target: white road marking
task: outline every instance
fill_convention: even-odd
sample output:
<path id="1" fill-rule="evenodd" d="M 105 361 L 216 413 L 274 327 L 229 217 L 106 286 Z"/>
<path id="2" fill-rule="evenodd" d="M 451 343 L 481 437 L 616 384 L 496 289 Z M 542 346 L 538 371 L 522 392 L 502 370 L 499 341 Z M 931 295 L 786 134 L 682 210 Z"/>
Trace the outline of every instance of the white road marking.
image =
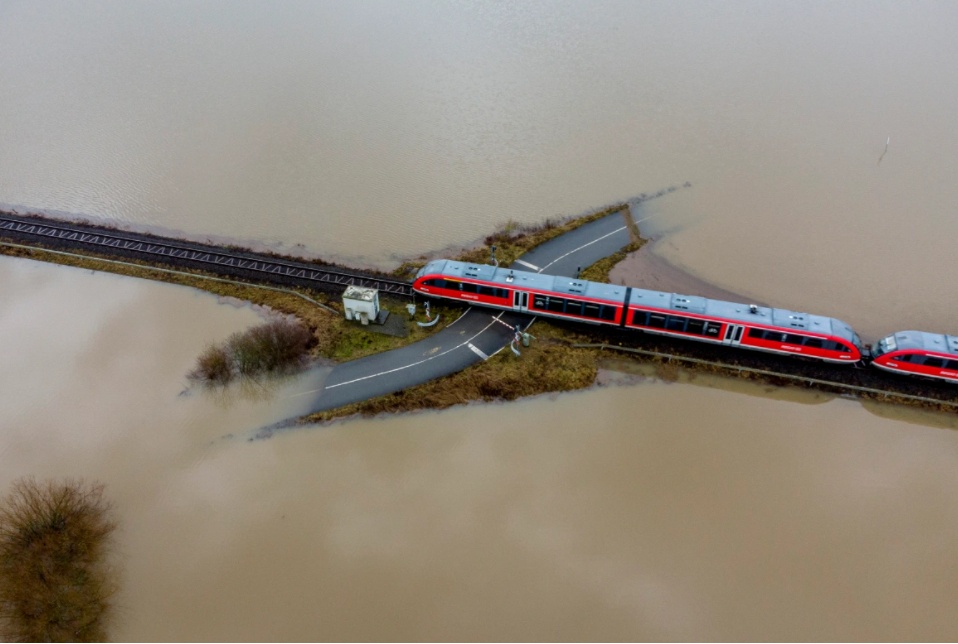
<path id="1" fill-rule="evenodd" d="M 619 228 L 609 233 L 591 241 L 557 258 L 542 268 L 536 271 L 540 273 L 559 261 L 578 251 L 583 249 L 608 237 L 618 233 L 626 229 L 626 225 Z"/>
<path id="2" fill-rule="evenodd" d="M 515 262 L 527 267 L 537 272 L 539 272 L 541 269 L 537 266 L 521 259 L 516 259 Z"/>
<path id="3" fill-rule="evenodd" d="M 484 361 L 488 360 L 489 356 L 487 355 L 477 347 L 470 342 L 467 342 L 467 346 L 475 353 Z"/>
<path id="4" fill-rule="evenodd" d="M 443 356 L 465 346 L 470 345 L 471 341 L 476 338 L 491 327 L 497 322 L 501 322 L 498 318 L 503 314 L 501 313 L 492 319 L 492 321 L 471 337 L 459 344 L 447 350 L 424 359 L 400 367 L 338 383 L 325 387 L 325 389 L 330 389 L 349 384 L 404 370 L 427 362 Z M 303 392 L 306 393 L 315 393 L 313 392 Z"/>

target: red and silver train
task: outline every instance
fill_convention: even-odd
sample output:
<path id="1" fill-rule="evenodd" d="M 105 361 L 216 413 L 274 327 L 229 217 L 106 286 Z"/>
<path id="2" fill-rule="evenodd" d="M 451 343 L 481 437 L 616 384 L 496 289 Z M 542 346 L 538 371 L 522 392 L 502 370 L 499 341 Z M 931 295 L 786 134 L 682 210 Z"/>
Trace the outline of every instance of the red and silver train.
<path id="1" fill-rule="evenodd" d="M 936 378 L 958 383 L 958 338 L 915 331 L 903 331 L 884 338 L 872 349 L 863 345 L 857 333 L 846 323 L 838 319 L 786 310 L 609 284 L 449 260 L 434 260 L 418 272 L 412 289 L 425 296 L 450 299 L 491 307 L 594 324 L 621 327 L 644 332 L 785 355 L 793 355 L 831 363 L 870 364 L 887 371 Z"/>

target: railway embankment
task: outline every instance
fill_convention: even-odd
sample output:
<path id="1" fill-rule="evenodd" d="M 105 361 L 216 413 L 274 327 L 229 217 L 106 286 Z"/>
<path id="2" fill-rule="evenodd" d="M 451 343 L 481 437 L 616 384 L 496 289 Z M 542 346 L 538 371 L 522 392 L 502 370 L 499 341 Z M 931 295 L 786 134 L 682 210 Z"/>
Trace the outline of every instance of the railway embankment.
<path id="1" fill-rule="evenodd" d="M 662 380 L 672 380 L 677 369 L 749 380 L 775 386 L 814 389 L 832 394 L 953 412 L 958 410 L 958 391 L 949 384 L 897 377 L 870 369 L 827 365 L 627 332 L 539 320 L 534 328 L 535 342 L 517 358 L 507 351 L 458 372 L 411 388 L 310 415 L 301 422 L 322 422 L 356 414 L 369 415 L 446 407 L 476 401 L 500 401 L 594 386 L 599 367 L 613 350 L 637 362 L 652 364 Z M 344 286 L 330 278 L 318 286 L 302 282 L 302 271 L 315 267 L 337 273 L 402 283 L 430 258 L 423 257 L 403 263 L 393 274 L 361 271 L 324 262 L 239 249 L 189 244 L 196 253 L 226 253 L 253 262 L 261 261 L 294 268 L 262 271 L 263 266 L 239 266 L 170 254 L 159 257 L 141 254 L 130 248 L 91 247 L 72 235 L 28 237 L 0 227 L 1 253 L 191 286 L 223 296 L 240 298 L 302 319 L 315 338 L 311 356 L 340 363 L 392 349 L 426 338 L 433 330 L 411 325 L 412 333 L 405 339 L 379 335 L 344 321 L 337 295 Z M 488 262 L 490 246 L 496 245 L 499 263 L 506 264 L 553 238 L 618 210 L 626 210 L 626 204 L 618 204 L 578 218 L 548 221 L 531 229 L 509 223 L 473 247 L 442 253 L 464 261 Z M 632 245 L 583 269 L 582 278 L 606 282 L 625 258 L 634 263 L 645 241 L 635 232 Z M 154 246 L 181 244 L 179 240 L 85 225 L 82 234 L 120 234 Z M 432 307 L 446 320 L 455 319 L 461 310 L 454 307 Z M 399 292 L 387 295 L 395 305 L 405 301 Z M 661 284 L 641 282 L 633 285 L 660 288 Z M 30 216 L 44 225 L 57 222 Z M 6 213 L 22 220 L 25 215 Z"/>

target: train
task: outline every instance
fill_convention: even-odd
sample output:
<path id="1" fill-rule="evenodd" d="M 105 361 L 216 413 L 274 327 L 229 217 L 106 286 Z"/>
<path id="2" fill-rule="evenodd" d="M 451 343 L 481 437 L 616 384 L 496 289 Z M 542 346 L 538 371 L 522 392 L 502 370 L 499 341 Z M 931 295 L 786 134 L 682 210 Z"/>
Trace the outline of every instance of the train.
<path id="1" fill-rule="evenodd" d="M 412 288 L 419 295 L 601 326 L 625 328 L 641 332 L 830 363 L 872 367 L 908 376 L 936 379 L 958 384 L 958 337 L 911 330 L 890 334 L 871 346 L 865 344 L 849 324 L 836 318 L 756 305 L 739 303 L 531 272 L 496 266 L 440 259 L 429 262 L 417 272 Z"/>

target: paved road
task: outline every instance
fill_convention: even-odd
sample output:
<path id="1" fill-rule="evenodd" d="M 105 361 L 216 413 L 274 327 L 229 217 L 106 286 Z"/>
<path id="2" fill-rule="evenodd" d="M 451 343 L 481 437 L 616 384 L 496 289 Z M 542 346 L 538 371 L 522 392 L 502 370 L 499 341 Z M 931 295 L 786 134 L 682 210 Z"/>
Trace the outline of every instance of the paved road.
<path id="1" fill-rule="evenodd" d="M 456 372 L 487 358 L 508 346 L 513 337 L 515 325 L 529 326 L 533 318 L 528 315 L 473 306 L 458 319 L 426 339 L 408 346 L 335 366 L 319 386 L 314 378 L 308 389 L 297 395 L 316 397 L 306 413 L 332 409 L 347 404 L 399 391 Z M 529 270 L 557 275 L 574 276 L 577 267 L 586 267 L 628 245 L 630 238 L 621 213 L 613 213 L 538 246 L 511 266 L 518 270 Z"/>

